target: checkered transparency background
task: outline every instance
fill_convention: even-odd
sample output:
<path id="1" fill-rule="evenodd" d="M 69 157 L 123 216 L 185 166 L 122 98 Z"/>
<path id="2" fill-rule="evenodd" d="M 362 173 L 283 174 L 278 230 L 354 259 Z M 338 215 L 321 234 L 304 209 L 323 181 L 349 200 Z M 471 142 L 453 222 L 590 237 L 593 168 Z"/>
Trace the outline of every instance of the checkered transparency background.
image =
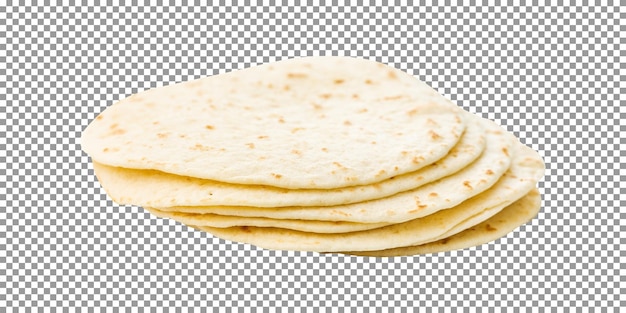
<path id="1" fill-rule="evenodd" d="M 103 7 L 19 6 L 0 6 L 0 307 L 97 307 L 108 306 L 171 307 L 378 307 L 382 310 L 403 307 L 491 307 L 556 308 L 580 306 L 613 307 L 626 306 L 626 266 L 625 213 L 620 212 L 626 201 L 625 131 L 626 49 L 626 8 L 614 6 L 496 6 L 492 3 L 474 6 L 455 4 L 442 8 L 426 2 L 419 5 L 369 6 L 356 4 L 336 6 L 267 6 L 237 5 L 180 7 L 146 6 L 125 7 L 115 2 Z M 310 55 L 351 55 L 377 60 L 416 75 L 469 111 L 500 123 L 542 154 L 547 164 L 546 177 L 538 184 L 543 194 L 543 208 L 537 219 L 496 242 L 464 250 L 432 255 L 386 259 L 267 250 L 220 240 L 170 221 L 151 216 L 139 207 L 113 205 L 94 177 L 89 157 L 80 151 L 80 133 L 96 115 L 119 98 L 150 88 L 293 57 Z"/>

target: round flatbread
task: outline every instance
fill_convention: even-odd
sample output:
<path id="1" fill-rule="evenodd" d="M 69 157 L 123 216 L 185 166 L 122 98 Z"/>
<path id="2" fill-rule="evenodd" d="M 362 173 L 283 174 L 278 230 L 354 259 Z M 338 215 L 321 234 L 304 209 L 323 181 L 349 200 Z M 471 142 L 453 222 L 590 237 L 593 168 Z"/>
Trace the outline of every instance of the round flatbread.
<path id="1" fill-rule="evenodd" d="M 337 222 L 327 221 L 295 220 L 285 219 L 274 219 L 258 217 L 249 217 L 229 216 L 213 214 L 198 214 L 160 211 L 153 208 L 145 208 L 151 213 L 158 217 L 171 219 L 186 225 L 192 225 L 195 227 L 207 226 L 221 228 L 240 226 L 267 227 L 277 227 L 305 232 L 324 233 L 341 233 L 368 230 L 383 227 L 389 225 L 389 223 L 359 223 L 336 221 Z"/>
<path id="2" fill-rule="evenodd" d="M 94 162 L 94 171 L 103 187 L 114 201 L 121 204 L 130 204 L 147 207 L 198 206 L 241 206 L 264 207 L 307 206 L 328 206 L 346 204 L 382 198 L 421 186 L 459 171 L 478 158 L 484 150 L 485 144 L 484 130 L 477 118 L 472 119 L 459 142 L 445 157 L 417 171 L 397 176 L 374 184 L 333 189 L 286 189 L 268 186 L 231 184 L 209 180 L 180 176 L 157 171 L 131 169 L 112 167 Z"/>
<path id="3" fill-rule="evenodd" d="M 479 245 L 493 241 L 505 236 L 516 228 L 529 221 L 538 214 L 541 207 L 541 197 L 539 191 L 535 189 L 521 199 L 503 209 L 488 219 L 480 223 L 466 228 L 458 227 L 443 235 L 441 239 L 420 245 L 396 248 L 379 251 L 361 251 L 341 252 L 346 254 L 381 257 L 404 256 L 435 253 L 467 248 Z"/>
<path id="4" fill-rule="evenodd" d="M 376 62 L 346 57 L 313 57 L 289 60 L 144 91 L 115 103 L 98 116 L 82 133 L 82 147 L 96 162 L 115 167 L 158 170 L 167 173 L 231 183 L 266 185 L 294 189 L 329 189 L 371 184 L 420 169 L 444 157 L 460 138 L 466 126 L 463 111 L 426 85 L 410 75 Z"/>
<path id="5" fill-rule="evenodd" d="M 370 230 L 350 233 L 330 234 L 311 233 L 278 228 L 246 227 L 215 228 L 211 227 L 198 227 L 202 230 L 224 239 L 252 244 L 268 249 L 313 251 L 322 252 L 353 251 L 367 251 L 380 250 L 421 244 L 435 240 L 458 225 L 472 218 L 476 213 L 499 207 L 501 209 L 516 201 L 532 190 L 544 172 L 544 164 L 538 154 L 533 150 L 518 143 L 512 165 L 508 172 L 490 189 L 462 203 L 453 209 L 445 210 L 417 219 L 407 222 Z"/>

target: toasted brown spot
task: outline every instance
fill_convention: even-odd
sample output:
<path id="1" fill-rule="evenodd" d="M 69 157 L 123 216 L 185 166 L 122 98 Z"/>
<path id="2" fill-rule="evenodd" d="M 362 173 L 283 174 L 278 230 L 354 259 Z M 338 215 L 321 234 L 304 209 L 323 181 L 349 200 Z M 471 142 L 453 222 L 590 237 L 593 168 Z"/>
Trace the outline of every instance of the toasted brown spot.
<path id="1" fill-rule="evenodd" d="M 417 213 L 421 210 L 418 209 L 413 210 L 407 212 L 409 213 L 412 214 L 414 213 Z"/>
<path id="2" fill-rule="evenodd" d="M 431 137 L 432 140 L 438 140 L 442 138 L 442 136 L 431 130 L 430 132 L 429 130 L 429 133 Z"/>
<path id="3" fill-rule="evenodd" d="M 332 210 L 332 213 L 345 216 L 350 216 L 350 214 L 342 211 L 336 210 Z"/>
<path id="4" fill-rule="evenodd" d="M 386 172 L 385 170 L 380 170 L 376 176 L 377 177 L 379 177 L 387 173 Z"/>
<path id="5" fill-rule="evenodd" d="M 301 73 L 288 73 L 287 76 L 289 78 L 306 78 L 307 76 L 307 74 Z"/>
<path id="6" fill-rule="evenodd" d="M 486 224 L 485 229 L 490 232 L 497 231 L 497 228 L 492 227 L 490 224 Z"/>
<path id="7" fill-rule="evenodd" d="M 416 108 L 414 109 L 413 109 L 407 112 L 407 115 L 412 116 L 416 115 L 418 113 L 418 109 Z"/>
<path id="8" fill-rule="evenodd" d="M 329 94 L 321 94 L 320 97 L 326 99 L 328 99 L 333 95 Z"/>
<path id="9" fill-rule="evenodd" d="M 315 110 L 319 110 L 323 109 L 323 106 L 317 103 L 313 103 L 312 105 Z"/>
<path id="10" fill-rule="evenodd" d="M 353 176 L 347 176 L 349 177 L 345 177 L 344 180 L 350 182 L 350 181 L 354 181 L 357 180 L 357 177 Z"/>
<path id="11" fill-rule="evenodd" d="M 441 240 L 440 239 L 440 244 L 445 245 L 449 242 L 449 238 L 445 238 Z"/>
<path id="12" fill-rule="evenodd" d="M 121 135 L 125 133 L 126 133 L 126 131 L 122 129 L 116 129 L 112 131 L 111 134 L 114 135 Z"/>
<path id="13" fill-rule="evenodd" d="M 248 226 L 242 226 L 241 225 L 240 230 L 247 233 L 251 233 L 252 232 L 249 228 Z"/>
<path id="14" fill-rule="evenodd" d="M 501 134 L 504 132 L 500 130 L 486 130 L 487 133 L 494 134 Z"/>
<path id="15" fill-rule="evenodd" d="M 393 100 L 397 100 L 403 98 L 403 96 L 401 95 L 397 95 L 395 96 L 391 96 L 385 97 L 382 99 L 388 101 Z"/>
<path id="16" fill-rule="evenodd" d="M 254 149 L 255 147 L 254 143 L 247 143 L 246 146 L 251 149 Z"/>
<path id="17" fill-rule="evenodd" d="M 324 152 L 328 152 L 328 149 L 324 147 L 320 149 Z"/>
<path id="18" fill-rule="evenodd" d="M 375 145 L 378 143 L 376 141 L 372 141 L 371 144 Z"/>
<path id="19" fill-rule="evenodd" d="M 292 154 L 301 155 L 302 153 L 301 151 L 296 149 L 292 149 L 291 152 Z"/>
<path id="20" fill-rule="evenodd" d="M 336 79 L 332 82 L 335 84 L 342 84 L 346 81 L 343 79 Z"/>
<path id="21" fill-rule="evenodd" d="M 155 121 L 151 124 L 156 125 L 160 124 L 159 123 L 159 121 Z"/>
<path id="22" fill-rule="evenodd" d="M 282 175 L 280 174 L 272 173 L 271 175 L 277 179 L 283 178 L 282 177 Z"/>
<path id="23" fill-rule="evenodd" d="M 341 168 L 344 168 L 344 166 L 338 162 L 333 162 L 334 165 Z"/>
<path id="24" fill-rule="evenodd" d="M 419 210 L 420 209 L 424 209 L 428 207 L 427 205 L 418 205 Z"/>
<path id="25" fill-rule="evenodd" d="M 387 216 L 392 216 L 396 214 L 393 210 L 387 210 L 386 212 Z"/>
<path id="26" fill-rule="evenodd" d="M 160 138 L 164 138 L 168 137 L 168 134 L 166 133 L 157 133 L 157 137 Z"/>
<path id="27" fill-rule="evenodd" d="M 352 94 L 352 98 L 354 99 L 358 99 L 359 97 L 359 95 L 357 94 Z"/>
<path id="28" fill-rule="evenodd" d="M 365 84 L 373 84 L 373 81 L 369 79 L 367 79 L 363 82 L 365 82 Z"/>
<path id="29" fill-rule="evenodd" d="M 291 89 L 292 88 L 288 85 L 284 85 L 283 88 L 286 92 L 287 91 Z"/>
<path id="30" fill-rule="evenodd" d="M 281 123 L 285 123 L 285 121 L 282 117 L 278 119 L 278 122 Z"/>
<path id="31" fill-rule="evenodd" d="M 118 127 L 120 125 L 116 123 L 115 123 L 110 125 L 110 129 L 114 129 Z"/>
<path id="32" fill-rule="evenodd" d="M 507 156 L 509 156 L 508 149 L 506 148 L 502 148 L 502 152 Z"/>
<path id="33" fill-rule="evenodd" d="M 262 135 L 257 137 L 259 139 L 266 139 L 270 137 L 266 135 Z"/>
<path id="34" fill-rule="evenodd" d="M 427 119 L 427 124 L 431 125 L 435 125 L 435 126 L 439 124 L 434 120 L 430 118 Z"/>
<path id="35" fill-rule="evenodd" d="M 202 145 L 203 144 L 196 144 L 189 149 L 193 150 L 204 151 L 208 151 L 212 149 L 211 147 Z"/>
<path id="36" fill-rule="evenodd" d="M 431 197 L 436 197 L 439 195 L 437 193 L 433 192 L 428 195 Z"/>
<path id="37" fill-rule="evenodd" d="M 292 135 L 293 134 L 299 131 L 304 130 L 304 128 L 293 128 L 291 131 Z"/>
<path id="38" fill-rule="evenodd" d="M 342 123 L 346 126 L 349 126 L 353 124 L 348 120 L 346 120 Z"/>
<path id="39" fill-rule="evenodd" d="M 416 157 L 415 156 L 412 160 L 413 163 L 418 164 L 419 164 L 424 161 L 424 157 L 420 156 Z"/>
<path id="40" fill-rule="evenodd" d="M 102 120 L 103 119 L 103 115 L 98 115 L 96 118 L 96 120 Z"/>
<path id="41" fill-rule="evenodd" d="M 395 72 L 390 70 L 389 72 L 388 70 L 387 76 L 392 79 L 396 79 L 397 77 L 396 73 Z"/>
<path id="42" fill-rule="evenodd" d="M 364 109 L 361 109 L 357 112 L 360 113 L 364 113 L 368 112 L 368 109 L 366 108 L 362 108 Z"/>
<path id="43" fill-rule="evenodd" d="M 484 179 L 481 179 L 479 182 L 483 184 L 487 183 L 488 182 Z"/>
<path id="44" fill-rule="evenodd" d="M 272 89 L 274 88 L 274 85 L 270 83 L 268 85 L 267 83 L 267 88 Z"/>
<path id="45" fill-rule="evenodd" d="M 186 138 L 186 135 L 184 134 L 179 134 L 179 137 L 182 138 Z"/>
<path id="46" fill-rule="evenodd" d="M 493 175 L 494 173 L 491 169 L 487 169 L 485 173 L 488 175 Z"/>
<path id="47" fill-rule="evenodd" d="M 105 148 L 104 147 L 103 152 L 108 152 L 109 150 L 109 148 Z"/>
<path id="48" fill-rule="evenodd" d="M 446 198 L 445 200 L 446 202 L 450 202 L 451 200 Z"/>
<path id="49" fill-rule="evenodd" d="M 473 187 L 472 187 L 470 182 L 468 181 L 464 181 L 463 184 L 464 186 L 470 189 L 473 189 Z"/>
<path id="50" fill-rule="evenodd" d="M 398 171 L 399 170 L 398 166 L 394 166 L 394 171 Z"/>
<path id="51" fill-rule="evenodd" d="M 406 151 L 401 151 L 401 153 L 404 157 L 405 156 L 409 153 Z"/>

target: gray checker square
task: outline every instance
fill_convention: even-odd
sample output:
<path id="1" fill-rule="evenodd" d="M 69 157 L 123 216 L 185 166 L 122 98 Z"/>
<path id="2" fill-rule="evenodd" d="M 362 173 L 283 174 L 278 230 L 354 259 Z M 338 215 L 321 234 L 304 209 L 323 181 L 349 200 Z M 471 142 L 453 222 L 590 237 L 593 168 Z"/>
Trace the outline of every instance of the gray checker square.
<path id="1" fill-rule="evenodd" d="M 218 308 L 244 312 L 246 307 L 264 311 L 345 311 L 412 311 L 416 308 L 445 312 L 457 307 L 467 311 L 513 307 L 535 312 L 576 312 L 595 307 L 615 311 L 626 306 L 626 162 L 626 6 L 600 4 L 580 6 L 567 2 L 521 6 L 516 1 L 505 4 L 445 1 L 445 6 L 427 2 L 375 6 L 356 2 L 322 6 L 254 5 L 249 1 L 210 6 L 125 5 L 111 0 L 104 6 L 60 6 L 10 1 L 0 7 L 0 308 L 110 308 L 140 307 L 157 312 L 173 307 Z M 155 218 L 139 207 L 114 205 L 93 176 L 90 160 L 80 149 L 79 135 L 93 118 L 116 100 L 146 89 L 293 57 L 311 55 L 350 55 L 378 60 L 416 75 L 467 110 L 500 123 L 542 154 L 547 164 L 546 176 L 539 184 L 544 199 L 540 216 L 502 239 L 478 247 L 432 255 L 386 259 L 265 250 L 217 239 L 168 220 Z"/>

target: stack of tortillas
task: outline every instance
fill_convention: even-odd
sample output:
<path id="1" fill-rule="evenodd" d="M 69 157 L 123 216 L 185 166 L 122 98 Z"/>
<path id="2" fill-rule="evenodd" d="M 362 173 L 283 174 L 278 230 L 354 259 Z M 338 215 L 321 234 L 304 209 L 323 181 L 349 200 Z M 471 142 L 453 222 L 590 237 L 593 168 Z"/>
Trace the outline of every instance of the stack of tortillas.
<path id="1" fill-rule="evenodd" d="M 466 112 L 411 75 L 376 62 L 346 57 L 313 57 L 288 60 L 141 92 L 117 102 L 97 117 L 83 133 L 82 147 L 93 159 L 95 172 L 103 187 L 116 203 L 142 206 L 158 217 L 170 218 L 218 237 L 271 249 L 345 253 L 375 256 L 411 255 L 465 248 L 497 239 L 534 217 L 540 208 L 540 196 L 535 186 L 543 175 L 544 165 L 539 155 L 494 123 Z"/>

